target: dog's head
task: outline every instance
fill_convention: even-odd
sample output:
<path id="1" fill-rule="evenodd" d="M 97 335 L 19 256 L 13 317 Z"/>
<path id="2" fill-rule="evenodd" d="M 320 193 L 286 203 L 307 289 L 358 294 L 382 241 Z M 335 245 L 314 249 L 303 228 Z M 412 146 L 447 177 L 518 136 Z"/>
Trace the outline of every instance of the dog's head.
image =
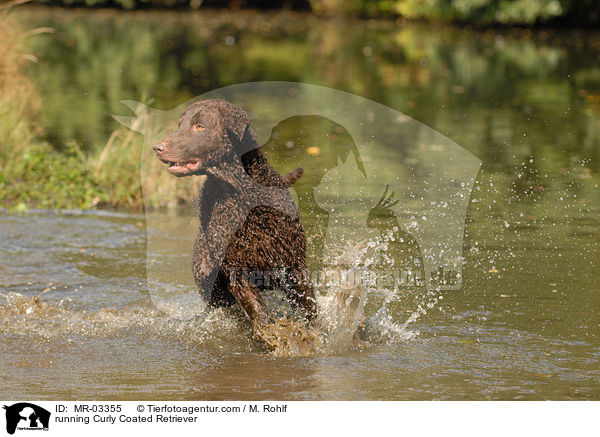
<path id="1" fill-rule="evenodd" d="M 178 123 L 179 127 L 177 131 L 168 135 L 153 146 L 155 152 L 159 160 L 168 165 L 168 171 L 177 177 L 205 174 L 208 169 L 225 165 L 239 159 L 245 143 L 254 142 L 254 135 L 249 128 L 249 119 L 246 112 L 230 103 L 222 100 L 206 100 L 191 104 L 181 116 Z"/>

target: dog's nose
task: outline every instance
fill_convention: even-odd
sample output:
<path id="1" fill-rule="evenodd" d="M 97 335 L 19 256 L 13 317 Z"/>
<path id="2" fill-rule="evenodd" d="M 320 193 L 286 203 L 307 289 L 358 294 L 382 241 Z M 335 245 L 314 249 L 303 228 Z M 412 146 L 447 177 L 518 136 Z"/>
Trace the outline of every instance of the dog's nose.
<path id="1" fill-rule="evenodd" d="M 165 149 L 165 145 L 163 143 L 159 142 L 160 143 L 156 143 L 153 147 L 153 150 L 156 152 L 163 152 Z"/>

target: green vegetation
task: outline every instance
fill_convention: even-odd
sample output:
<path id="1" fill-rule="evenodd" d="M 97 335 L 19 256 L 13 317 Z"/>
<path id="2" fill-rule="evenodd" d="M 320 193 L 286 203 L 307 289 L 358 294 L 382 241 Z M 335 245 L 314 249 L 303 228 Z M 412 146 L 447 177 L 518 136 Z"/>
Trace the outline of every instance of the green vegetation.
<path id="1" fill-rule="evenodd" d="M 38 139 L 39 127 L 35 122 L 40 103 L 33 84 L 23 73 L 27 63 L 35 59 L 32 55 L 28 55 L 24 46 L 25 38 L 36 32 L 22 32 L 16 27 L 11 19 L 10 12 L 6 8 L 0 11 L 0 39 L 3 43 L 0 47 L 0 198 L 5 205 L 22 208 L 27 204 L 35 204 L 45 207 L 69 207 L 74 205 L 90 207 L 99 193 L 89 181 L 84 163 L 85 158 L 78 154 L 75 147 L 71 147 L 63 153 L 55 152 L 50 145 Z"/>
<path id="2" fill-rule="evenodd" d="M 313 9 L 325 12 L 332 12 L 338 10 L 344 10 L 365 16 L 378 16 L 383 15 L 404 17 L 410 19 L 420 19 L 465 22 L 481 24 L 532 24 L 554 20 L 568 20 L 576 14 L 585 19 L 581 14 L 584 10 L 589 13 L 600 12 L 599 6 L 591 1 L 576 2 L 571 0 L 373 0 L 312 0 Z M 590 22 L 598 18 L 587 15 Z"/>
<path id="3" fill-rule="evenodd" d="M 125 206 L 140 206 L 139 174 L 135 170 L 130 178 L 122 177 L 117 185 L 106 169 L 112 167 L 130 171 L 139 158 L 130 154 L 116 153 L 103 153 L 101 163 L 97 154 L 84 154 L 75 140 L 64 140 L 58 152 L 49 142 L 42 139 L 44 130 L 40 122 L 40 98 L 34 84 L 24 73 L 31 70 L 31 63 L 37 61 L 36 57 L 28 53 L 25 43 L 27 39 L 44 37 L 34 35 L 52 30 L 41 27 L 25 33 L 17 26 L 9 9 L 0 10 L 0 38 L 4 43 L 0 47 L 0 205 L 21 209 L 31 206 L 47 208 L 90 208 L 100 205 Z M 114 140 L 123 132 L 116 132 Z"/>
<path id="4" fill-rule="evenodd" d="M 160 7 L 164 8 L 173 7 L 190 7 L 196 9 L 201 6 L 203 0 L 39 0 L 39 3 L 54 5 L 81 7 L 117 7 L 125 9 L 136 9 L 148 7 Z"/>
<path id="5" fill-rule="evenodd" d="M 552 22 L 576 25 L 596 23 L 600 20 L 600 5 L 593 0 L 436 0 L 403 0 L 395 2 L 397 13 L 408 18 L 415 18 L 434 19 L 484 24 L 494 24 L 492 23 L 526 25 Z"/>
<path id="6" fill-rule="evenodd" d="M 575 26 L 598 24 L 600 20 L 600 4 L 595 0 L 315 0 L 277 1 L 245 0 L 241 1 L 223 0 L 34 0 L 40 3 L 54 5 L 88 7 L 116 7 L 125 9 L 168 8 L 235 7 L 264 8 L 287 8 L 291 7 L 331 15 L 356 15 L 366 17 L 403 17 L 409 19 L 423 19 L 427 20 L 463 22 L 477 24 L 531 25 L 548 23 L 567 24 Z"/>

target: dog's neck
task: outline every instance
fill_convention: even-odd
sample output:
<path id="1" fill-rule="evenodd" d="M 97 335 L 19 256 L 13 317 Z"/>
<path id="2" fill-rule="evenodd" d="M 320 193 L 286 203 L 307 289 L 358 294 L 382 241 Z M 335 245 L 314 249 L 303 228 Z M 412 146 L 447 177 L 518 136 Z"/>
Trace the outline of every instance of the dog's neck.
<path id="1" fill-rule="evenodd" d="M 207 249 L 211 256 L 204 261 L 202 277 L 210 278 L 207 284 L 212 284 L 221 262 L 231 236 L 242 227 L 252 209 L 259 207 L 265 207 L 274 209 L 294 219 L 298 217 L 298 211 L 291 197 L 287 187 L 266 186 L 258 182 L 249 175 L 239 158 L 235 159 L 236 164 L 230 161 L 206 169 L 207 178 L 200 192 L 198 208 L 200 223 L 200 231 L 197 237 L 196 244 Z M 206 285 L 207 290 L 212 287 Z"/>
<path id="2" fill-rule="evenodd" d="M 293 217 L 297 217 L 297 210 L 286 186 L 271 186 L 261 183 L 265 176 L 261 173 L 255 174 L 251 174 L 258 166 L 243 166 L 239 160 L 237 165 L 220 165 L 207 169 L 207 174 L 209 178 L 213 178 L 213 183 L 208 186 L 217 189 L 219 193 L 211 193 L 214 195 L 226 197 L 234 197 L 239 206 L 248 211 L 253 208 L 261 205 L 271 207 L 277 209 L 285 214 Z"/>

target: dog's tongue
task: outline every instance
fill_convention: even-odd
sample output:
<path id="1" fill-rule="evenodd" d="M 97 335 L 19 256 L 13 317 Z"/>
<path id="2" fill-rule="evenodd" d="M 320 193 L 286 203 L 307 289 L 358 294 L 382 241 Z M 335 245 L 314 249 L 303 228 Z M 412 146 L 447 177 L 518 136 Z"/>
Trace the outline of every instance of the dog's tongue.
<path id="1" fill-rule="evenodd" d="M 197 170 L 200 166 L 200 161 L 188 161 L 190 162 L 178 163 L 171 163 L 168 168 L 169 172 L 177 176 L 182 176 L 187 175 L 192 172 Z"/>
<path id="2" fill-rule="evenodd" d="M 184 164 L 187 169 L 191 171 L 197 170 L 200 166 L 200 162 L 198 161 L 192 161 L 194 162 L 189 162 Z"/>

